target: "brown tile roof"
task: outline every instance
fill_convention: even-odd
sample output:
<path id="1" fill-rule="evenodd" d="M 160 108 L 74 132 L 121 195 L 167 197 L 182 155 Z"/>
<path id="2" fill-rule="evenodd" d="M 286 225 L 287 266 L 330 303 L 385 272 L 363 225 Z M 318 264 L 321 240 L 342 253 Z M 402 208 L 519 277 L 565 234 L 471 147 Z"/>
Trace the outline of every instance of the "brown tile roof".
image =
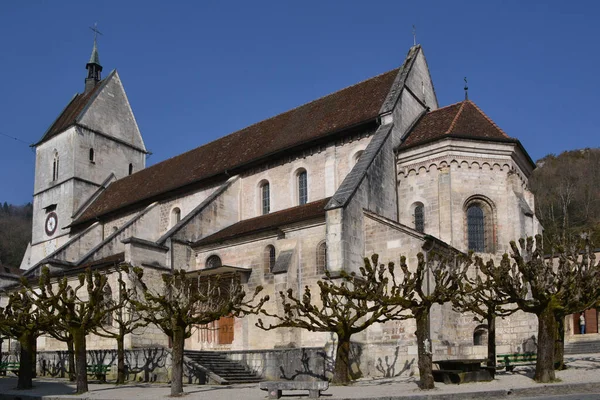
<path id="1" fill-rule="evenodd" d="M 325 216 L 325 206 L 330 198 L 320 200 L 303 205 L 290 208 L 280 211 L 241 221 L 221 230 L 194 243 L 193 246 L 200 246 L 212 243 L 220 242 L 240 236 L 274 230 L 282 226 Z"/>
<path id="2" fill-rule="evenodd" d="M 74 225 L 91 220 L 126 206 L 142 202 L 169 191 L 189 185 L 245 165 L 249 163 L 320 138 L 339 131 L 376 118 L 400 69 L 395 69 L 344 89 L 258 123 L 192 150 L 142 170 L 132 175 L 119 180 L 110 185 L 86 211 L 75 221 Z"/>
<path id="3" fill-rule="evenodd" d="M 400 147 L 403 148 L 441 138 L 448 135 L 467 137 L 491 139 L 510 139 L 510 137 L 501 129 L 470 100 L 466 100 L 461 102 L 432 111 L 426 114 L 419 120 Z"/>
<path id="4" fill-rule="evenodd" d="M 91 98 L 96 94 L 104 81 L 100 81 L 89 93 L 79 93 L 74 96 L 71 101 L 54 122 L 36 145 L 46 141 L 62 132 L 77 122 L 77 118 L 81 112 L 86 106 Z"/>

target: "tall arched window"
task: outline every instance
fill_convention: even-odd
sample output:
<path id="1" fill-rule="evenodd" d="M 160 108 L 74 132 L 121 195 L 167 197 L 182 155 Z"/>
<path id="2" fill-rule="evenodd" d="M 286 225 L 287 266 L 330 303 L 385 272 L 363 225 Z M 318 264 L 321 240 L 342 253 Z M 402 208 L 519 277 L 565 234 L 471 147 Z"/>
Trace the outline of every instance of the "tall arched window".
<path id="1" fill-rule="evenodd" d="M 273 269 L 275 265 L 276 259 L 276 254 L 275 247 L 271 245 L 269 245 L 265 247 L 263 257 L 264 268 L 264 272 L 265 274 L 274 272 L 273 271 Z"/>
<path id="2" fill-rule="evenodd" d="M 176 225 L 180 220 L 181 216 L 181 212 L 179 208 L 177 207 L 176 207 L 172 209 L 171 214 L 171 222 L 170 226 L 172 227 Z"/>
<path id="3" fill-rule="evenodd" d="M 261 206 L 262 214 L 268 214 L 270 211 L 270 186 L 268 181 L 265 181 L 260 187 L 260 192 Z"/>
<path id="4" fill-rule="evenodd" d="M 130 176 L 133 172 L 133 165 L 131 162 L 128 167 L 128 173 Z"/>
<path id="5" fill-rule="evenodd" d="M 364 152 L 365 151 L 361 150 L 355 153 L 353 159 L 355 165 L 357 163 Z"/>
<path id="6" fill-rule="evenodd" d="M 52 181 L 56 181 L 58 179 L 59 173 L 59 157 L 57 152 L 55 152 L 54 155 L 53 162 L 53 166 Z"/>
<path id="7" fill-rule="evenodd" d="M 95 161 L 95 157 L 94 150 L 95 149 L 91 148 L 89 150 L 89 161 L 92 163 L 96 162 Z"/>
<path id="8" fill-rule="evenodd" d="M 206 261 L 205 266 L 206 269 L 215 268 L 222 266 L 222 263 L 220 257 L 216 255 L 212 255 L 208 257 Z"/>
<path id="9" fill-rule="evenodd" d="M 468 249 L 477 252 L 485 252 L 485 219 L 483 210 L 479 204 L 472 204 L 467 209 L 468 242 Z"/>
<path id="10" fill-rule="evenodd" d="M 415 230 L 422 233 L 424 232 L 425 220 L 424 212 L 424 208 L 423 204 L 419 203 L 420 204 L 417 204 L 414 210 L 414 214 Z"/>
<path id="11" fill-rule="evenodd" d="M 102 307 L 106 308 L 105 309 L 113 306 L 113 303 L 112 290 L 108 284 L 107 283 L 104 287 L 103 292 Z M 102 324 L 106 326 L 111 326 L 113 322 L 113 317 L 112 313 L 107 313 L 104 317 L 102 321 Z"/>
<path id="12" fill-rule="evenodd" d="M 302 169 L 297 172 L 297 182 L 298 204 L 303 205 L 307 203 L 308 199 L 307 175 L 306 170 Z"/>
<path id="13" fill-rule="evenodd" d="M 325 241 L 322 242 L 317 245 L 316 264 L 316 273 L 319 275 L 324 274 L 327 269 L 327 246 Z"/>

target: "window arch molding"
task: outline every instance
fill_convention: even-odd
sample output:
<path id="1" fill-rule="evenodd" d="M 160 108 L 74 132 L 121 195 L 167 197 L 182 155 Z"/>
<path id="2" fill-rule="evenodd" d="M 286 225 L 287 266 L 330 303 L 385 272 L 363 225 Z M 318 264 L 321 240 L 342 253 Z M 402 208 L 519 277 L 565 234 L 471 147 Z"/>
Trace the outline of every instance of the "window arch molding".
<path id="1" fill-rule="evenodd" d="M 317 245 L 316 250 L 316 275 L 323 275 L 328 270 L 327 259 L 327 245 L 325 239 Z"/>
<path id="2" fill-rule="evenodd" d="M 416 231 L 423 233 L 425 232 L 425 229 L 427 217 L 425 211 L 425 206 L 422 201 L 417 201 L 412 203 L 410 207 L 410 214 L 412 218 L 412 225 Z"/>
<path id="3" fill-rule="evenodd" d="M 222 262 L 220 257 L 218 255 L 214 254 L 207 257 L 205 264 L 205 269 L 217 268 L 218 267 L 222 266 Z"/>
<path id="4" fill-rule="evenodd" d="M 351 152 L 348 162 L 349 160 L 350 169 L 355 165 L 356 165 L 361 157 L 364 153 L 365 149 L 365 147 L 360 147 Z"/>
<path id="5" fill-rule="evenodd" d="M 176 225 L 181 219 L 181 208 L 178 206 L 176 206 L 171 209 L 169 216 L 170 214 L 170 227 L 172 227 Z"/>
<path id="6" fill-rule="evenodd" d="M 466 200 L 463 207 L 464 221 L 465 243 L 468 250 L 484 253 L 495 253 L 497 246 L 497 240 L 496 225 L 497 221 L 495 205 L 490 199 L 482 195 L 473 195 Z"/>
<path id="7" fill-rule="evenodd" d="M 309 203 L 309 181 L 308 172 L 306 168 L 302 166 L 297 168 L 294 170 L 292 179 L 293 181 L 293 193 L 294 205 L 303 205 Z"/>
<path id="8" fill-rule="evenodd" d="M 263 253 L 263 267 L 264 273 L 265 275 L 270 274 L 273 272 L 273 268 L 275 267 L 276 257 L 276 250 L 274 246 L 272 245 L 268 245 L 264 248 Z"/>
<path id="9" fill-rule="evenodd" d="M 55 149 L 53 153 L 53 158 L 52 177 L 52 181 L 54 181 L 58 180 L 59 172 L 59 155 L 57 150 Z"/>
<path id="10" fill-rule="evenodd" d="M 258 215 L 265 215 L 270 213 L 272 208 L 271 206 L 272 204 L 271 186 L 269 180 L 263 179 L 259 181 L 257 188 L 258 190 L 257 196 L 258 210 Z"/>
<path id="11" fill-rule="evenodd" d="M 485 324 L 481 324 L 476 327 L 473 332 L 473 345 L 478 346 L 487 345 L 488 341 L 488 326 Z"/>

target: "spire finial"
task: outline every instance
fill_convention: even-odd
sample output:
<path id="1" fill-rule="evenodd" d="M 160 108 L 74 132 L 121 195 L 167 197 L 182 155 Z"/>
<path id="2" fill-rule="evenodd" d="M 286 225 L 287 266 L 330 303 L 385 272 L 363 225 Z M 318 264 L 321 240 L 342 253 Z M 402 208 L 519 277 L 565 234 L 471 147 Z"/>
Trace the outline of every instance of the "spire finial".
<path id="1" fill-rule="evenodd" d="M 468 94 L 467 77 L 464 77 L 465 87 L 464 85 L 465 96 L 465 100 L 469 100 L 468 95 Z"/>
<path id="2" fill-rule="evenodd" d="M 413 39 L 413 44 L 415 47 L 417 42 L 416 39 L 416 27 L 413 23 L 412 27 Z"/>
<path id="3" fill-rule="evenodd" d="M 86 68 L 88 71 L 87 77 L 85 81 L 85 91 L 86 93 L 93 89 L 96 85 L 101 79 L 101 75 L 102 67 L 100 63 L 97 46 L 97 38 L 98 34 L 103 35 L 97 28 L 97 23 L 95 23 L 93 27 L 89 27 L 94 33 L 94 40 L 93 49 L 89 60 L 87 64 L 86 63 Z"/>

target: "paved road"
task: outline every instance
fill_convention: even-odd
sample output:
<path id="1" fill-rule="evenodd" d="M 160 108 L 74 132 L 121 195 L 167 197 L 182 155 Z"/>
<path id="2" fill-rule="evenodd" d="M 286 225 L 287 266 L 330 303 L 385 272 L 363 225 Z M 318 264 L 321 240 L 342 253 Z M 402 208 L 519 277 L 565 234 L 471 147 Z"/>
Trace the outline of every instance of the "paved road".
<path id="1" fill-rule="evenodd" d="M 516 400 L 557 400 L 600 400 L 600 392 L 599 393 L 575 394 L 551 396 L 522 397 L 518 397 L 514 399 Z"/>

